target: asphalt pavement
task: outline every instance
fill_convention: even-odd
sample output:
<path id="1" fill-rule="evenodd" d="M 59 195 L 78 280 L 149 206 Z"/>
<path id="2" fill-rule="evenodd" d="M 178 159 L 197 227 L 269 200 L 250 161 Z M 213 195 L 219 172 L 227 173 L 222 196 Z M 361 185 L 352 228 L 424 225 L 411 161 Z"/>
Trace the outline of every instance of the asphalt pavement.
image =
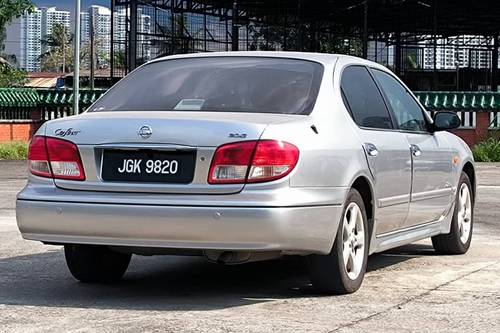
<path id="1" fill-rule="evenodd" d="M 126 332 L 149 331 L 174 332 L 331 332 L 339 331 L 402 332 L 418 331 L 469 332 L 500 332 L 500 164 L 478 164 L 478 201 L 476 206 L 475 227 L 471 249 L 465 256 L 439 256 L 434 254 L 431 243 L 427 240 L 371 256 L 363 287 L 355 294 L 343 296 L 324 296 L 316 294 L 309 283 L 302 258 L 293 258 L 234 266 L 211 264 L 201 258 L 164 256 L 144 257 L 134 256 L 123 281 L 115 285 L 85 285 L 73 279 L 67 269 L 61 247 L 22 240 L 15 221 L 15 195 L 25 184 L 26 162 L 0 161 L 0 332 L 48 332 L 73 331 Z"/>

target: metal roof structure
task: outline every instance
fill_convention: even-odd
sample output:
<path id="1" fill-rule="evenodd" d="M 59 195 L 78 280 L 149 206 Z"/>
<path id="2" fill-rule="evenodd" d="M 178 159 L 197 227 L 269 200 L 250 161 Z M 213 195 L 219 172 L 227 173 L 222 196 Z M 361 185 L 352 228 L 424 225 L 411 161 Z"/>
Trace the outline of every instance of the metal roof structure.
<path id="1" fill-rule="evenodd" d="M 493 35 L 498 33 L 500 25 L 500 1 L 491 0 L 472 1 L 466 0 L 322 0 L 237 0 L 238 9 L 245 13 L 245 17 L 266 18 L 270 21 L 278 22 L 282 20 L 283 15 L 299 16 L 302 21 L 326 24 L 332 23 L 353 28 L 364 28 L 365 9 L 367 9 L 369 30 L 382 33 L 406 32 L 422 34 L 457 35 L 464 34 Z M 197 3 L 224 9 L 233 8 L 234 0 L 201 0 Z M 191 6 L 195 3 L 190 1 Z M 434 16 L 436 20 L 434 27 Z"/>
<path id="2" fill-rule="evenodd" d="M 112 18 L 117 21 L 112 26 L 114 30 L 121 24 L 126 34 L 113 34 L 110 62 L 113 77 L 131 70 L 145 61 L 164 55 L 205 51 L 256 50 L 278 50 L 346 53 L 363 57 L 387 64 L 403 79 L 408 68 L 408 57 L 422 59 L 422 42 L 436 51 L 439 40 L 452 36 L 469 35 L 485 36 L 485 41 L 473 45 L 466 41 L 459 41 L 447 46 L 468 51 L 474 57 L 479 51 L 487 54 L 488 67 L 474 73 L 475 88 L 496 90 L 500 80 L 497 68 L 500 24 L 500 1 L 488 0 L 474 1 L 466 0 L 284 0 L 111 0 L 112 10 L 122 13 Z M 442 89 L 450 85 L 440 84 L 440 75 L 434 59 L 432 90 Z M 389 51 L 377 50 L 377 45 L 382 44 L 394 48 Z M 460 84 L 457 73 L 457 90 L 466 85 Z M 375 43 L 375 51 L 370 49 L 369 42 Z M 118 19 L 125 14 L 125 19 Z"/>

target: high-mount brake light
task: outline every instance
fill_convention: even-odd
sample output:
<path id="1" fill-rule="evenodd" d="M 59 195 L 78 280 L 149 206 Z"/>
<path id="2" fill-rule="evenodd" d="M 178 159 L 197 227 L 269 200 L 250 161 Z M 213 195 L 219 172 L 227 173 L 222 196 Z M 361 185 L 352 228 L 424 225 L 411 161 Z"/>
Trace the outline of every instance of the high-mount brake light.
<path id="1" fill-rule="evenodd" d="M 298 162 L 299 155 L 299 151 L 297 147 L 289 143 L 276 140 L 260 140 L 258 141 L 246 141 L 227 144 L 221 146 L 216 150 L 210 169 L 208 181 L 211 184 L 234 184 L 266 182 L 279 179 L 284 177 L 292 171 Z"/>
<path id="2" fill-rule="evenodd" d="M 77 146 L 73 143 L 66 140 L 42 136 L 35 136 L 30 144 L 28 156 L 29 165 L 29 169 L 32 174 L 42 177 L 70 180 L 77 180 L 81 181 L 85 180 L 85 175 L 79 152 Z"/>

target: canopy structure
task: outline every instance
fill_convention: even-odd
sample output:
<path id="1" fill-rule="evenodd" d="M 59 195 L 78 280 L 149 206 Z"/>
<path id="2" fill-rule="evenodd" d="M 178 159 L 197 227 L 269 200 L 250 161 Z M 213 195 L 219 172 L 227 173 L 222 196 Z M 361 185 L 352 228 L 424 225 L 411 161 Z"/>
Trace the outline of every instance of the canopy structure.
<path id="1" fill-rule="evenodd" d="M 113 17 L 113 23 L 111 59 L 112 76 L 129 71 L 144 62 L 158 56 L 179 53 L 210 51 L 251 50 L 286 50 L 347 53 L 367 58 L 387 65 L 415 89 L 428 90 L 498 90 L 498 54 L 500 23 L 500 2 L 492 0 L 471 1 L 459 0 L 196 0 L 111 0 L 112 10 L 118 12 Z M 441 73 L 437 59 L 441 50 L 454 49 L 456 54 L 466 55 L 468 63 L 460 59 L 462 65 L 451 69 L 453 75 Z"/>

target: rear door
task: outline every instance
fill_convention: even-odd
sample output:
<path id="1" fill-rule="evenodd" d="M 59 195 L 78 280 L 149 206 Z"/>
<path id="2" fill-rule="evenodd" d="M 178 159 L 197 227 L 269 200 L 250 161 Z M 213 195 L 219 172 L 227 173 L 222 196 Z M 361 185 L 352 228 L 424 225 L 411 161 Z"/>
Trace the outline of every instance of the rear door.
<path id="1" fill-rule="evenodd" d="M 412 186 L 410 206 L 408 217 L 403 227 L 409 227 L 423 223 L 435 221 L 441 216 L 450 205 L 452 198 L 451 176 L 452 172 L 452 154 L 447 141 L 437 134 L 433 134 L 428 131 L 428 122 L 421 107 L 406 88 L 392 75 L 376 69 L 371 69 L 373 74 L 380 86 L 395 118 L 397 128 L 404 134 L 409 142 L 412 160 Z"/>
<path id="2" fill-rule="evenodd" d="M 342 72 L 341 87 L 345 104 L 359 128 L 358 132 L 364 147 L 370 171 L 374 179 L 374 186 L 376 210 L 376 233 L 381 234 L 396 230 L 406 218 L 408 213 L 411 182 L 411 160 L 408 141 L 405 135 L 395 130 L 390 114 L 380 92 L 367 68 L 363 66 L 349 66 Z"/>

